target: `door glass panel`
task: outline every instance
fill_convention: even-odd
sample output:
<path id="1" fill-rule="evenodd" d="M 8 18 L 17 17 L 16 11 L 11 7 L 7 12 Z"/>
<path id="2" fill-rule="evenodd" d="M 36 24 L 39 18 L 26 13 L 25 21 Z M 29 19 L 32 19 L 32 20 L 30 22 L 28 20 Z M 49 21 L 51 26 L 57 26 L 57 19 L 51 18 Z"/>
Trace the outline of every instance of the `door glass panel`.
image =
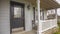
<path id="1" fill-rule="evenodd" d="M 14 7 L 14 18 L 20 18 L 21 16 L 21 7 Z"/>

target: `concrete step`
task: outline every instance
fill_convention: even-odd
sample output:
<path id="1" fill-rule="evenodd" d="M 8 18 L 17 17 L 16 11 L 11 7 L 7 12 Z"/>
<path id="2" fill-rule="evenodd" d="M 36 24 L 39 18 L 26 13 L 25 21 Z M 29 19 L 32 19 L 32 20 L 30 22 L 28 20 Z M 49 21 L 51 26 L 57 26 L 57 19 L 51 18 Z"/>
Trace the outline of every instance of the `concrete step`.
<path id="1" fill-rule="evenodd" d="M 36 34 L 36 31 L 34 30 L 30 31 L 26 32 L 28 31 L 26 31 L 14 32 L 11 34 Z"/>
<path id="2" fill-rule="evenodd" d="M 24 28 L 22 27 L 18 28 L 16 28 L 12 29 L 13 34 L 15 32 L 25 31 L 24 30 Z"/>
<path id="3" fill-rule="evenodd" d="M 22 34 L 26 32 L 27 31 L 20 31 L 16 32 L 12 32 L 12 34 Z"/>

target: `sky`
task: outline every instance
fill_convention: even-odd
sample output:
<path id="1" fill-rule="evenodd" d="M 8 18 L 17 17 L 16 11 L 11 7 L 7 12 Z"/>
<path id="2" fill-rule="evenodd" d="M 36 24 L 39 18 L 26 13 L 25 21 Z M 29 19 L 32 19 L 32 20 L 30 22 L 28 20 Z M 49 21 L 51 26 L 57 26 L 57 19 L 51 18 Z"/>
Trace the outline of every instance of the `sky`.
<path id="1" fill-rule="evenodd" d="M 57 8 L 57 13 L 60 17 L 60 8 L 58 10 Z M 57 1 L 60 5 L 60 0 L 56 0 Z"/>
<path id="2" fill-rule="evenodd" d="M 60 17 L 60 8 L 58 10 L 57 8 L 57 13 Z"/>
<path id="3" fill-rule="evenodd" d="M 59 3 L 60 3 L 60 0 L 55 0 Z"/>

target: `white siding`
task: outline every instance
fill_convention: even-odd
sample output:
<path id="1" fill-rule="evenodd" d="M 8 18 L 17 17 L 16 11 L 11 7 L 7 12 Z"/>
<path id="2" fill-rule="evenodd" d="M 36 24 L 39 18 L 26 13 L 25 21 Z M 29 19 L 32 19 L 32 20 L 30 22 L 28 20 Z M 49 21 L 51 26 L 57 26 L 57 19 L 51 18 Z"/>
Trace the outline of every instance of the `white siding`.
<path id="1" fill-rule="evenodd" d="M 0 34 L 10 34 L 10 9 L 9 0 L 0 0 Z"/>
<path id="2" fill-rule="evenodd" d="M 27 6 L 25 4 L 25 30 L 28 31 L 32 30 L 32 26 L 33 14 L 32 8 L 29 9 L 31 10 L 27 10 Z"/>

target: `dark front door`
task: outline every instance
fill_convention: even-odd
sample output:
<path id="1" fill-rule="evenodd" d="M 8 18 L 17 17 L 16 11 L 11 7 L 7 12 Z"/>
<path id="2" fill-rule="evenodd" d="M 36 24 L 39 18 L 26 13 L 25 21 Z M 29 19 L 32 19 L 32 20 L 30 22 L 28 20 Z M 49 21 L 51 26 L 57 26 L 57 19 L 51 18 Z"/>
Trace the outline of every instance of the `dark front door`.
<path id="1" fill-rule="evenodd" d="M 11 17 L 10 15 L 11 19 L 10 20 L 11 24 L 11 28 L 14 29 L 15 28 L 19 28 L 23 27 L 24 29 L 24 4 L 19 3 L 15 2 L 11 2 L 11 9 L 10 13 Z"/>

